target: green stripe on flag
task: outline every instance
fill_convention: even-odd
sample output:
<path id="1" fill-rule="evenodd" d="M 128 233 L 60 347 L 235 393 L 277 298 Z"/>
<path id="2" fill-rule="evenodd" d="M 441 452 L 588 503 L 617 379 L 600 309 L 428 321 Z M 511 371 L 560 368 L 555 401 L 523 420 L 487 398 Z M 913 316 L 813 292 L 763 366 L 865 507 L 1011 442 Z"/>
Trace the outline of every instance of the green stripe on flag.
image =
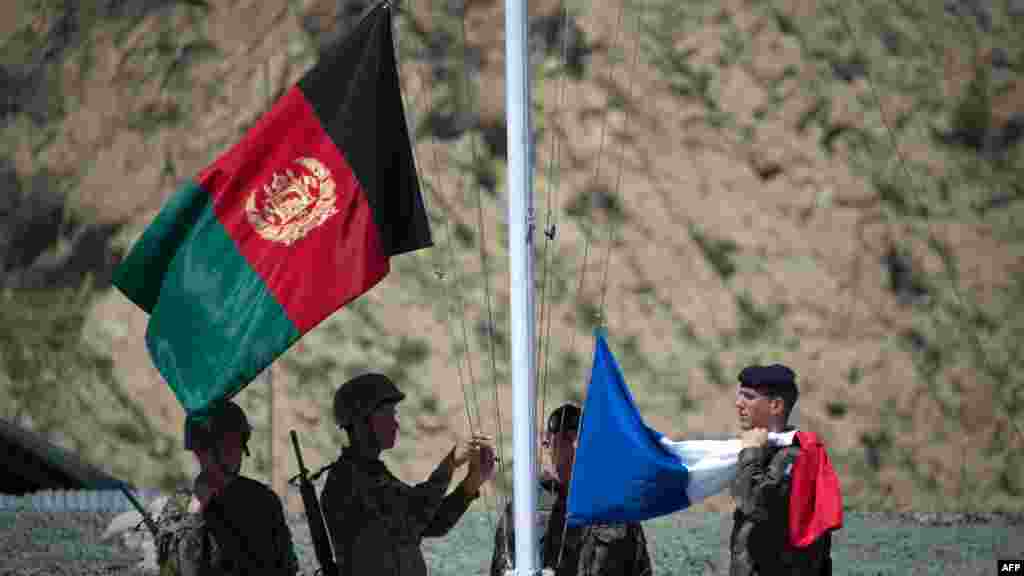
<path id="1" fill-rule="evenodd" d="M 209 195 L 191 179 L 174 193 L 126 257 L 114 271 L 113 282 L 126 296 L 147 313 L 152 313 L 160 294 L 164 274 L 179 248 L 209 206 Z"/>
<path id="2" fill-rule="evenodd" d="M 217 218 L 207 193 L 193 182 L 191 187 L 205 198 L 204 206 L 178 247 L 166 268 L 146 334 L 146 342 L 156 366 L 189 414 L 200 414 L 214 401 L 231 397 L 255 377 L 279 355 L 298 339 L 299 333 L 260 276 L 256 274 Z"/>

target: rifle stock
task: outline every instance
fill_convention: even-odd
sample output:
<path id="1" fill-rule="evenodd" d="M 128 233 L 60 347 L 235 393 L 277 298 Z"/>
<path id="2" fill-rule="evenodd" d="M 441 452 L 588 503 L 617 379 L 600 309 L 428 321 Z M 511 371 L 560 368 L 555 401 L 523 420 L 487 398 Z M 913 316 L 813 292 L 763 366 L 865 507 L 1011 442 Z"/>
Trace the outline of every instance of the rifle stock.
<path id="1" fill-rule="evenodd" d="M 316 556 L 321 568 L 321 573 L 325 576 L 337 576 L 337 568 L 332 551 L 330 539 L 319 504 L 314 486 L 308 476 L 308 472 L 304 465 L 296 431 L 292 430 L 290 434 L 299 469 L 300 490 Z"/>

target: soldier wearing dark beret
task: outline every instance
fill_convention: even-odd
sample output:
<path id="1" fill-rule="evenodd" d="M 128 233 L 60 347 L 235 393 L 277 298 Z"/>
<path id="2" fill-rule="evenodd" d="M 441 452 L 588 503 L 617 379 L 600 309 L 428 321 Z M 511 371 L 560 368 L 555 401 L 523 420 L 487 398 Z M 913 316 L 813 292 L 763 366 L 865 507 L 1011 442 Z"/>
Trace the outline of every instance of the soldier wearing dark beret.
<path id="1" fill-rule="evenodd" d="M 567 403 L 557 408 L 548 415 L 544 437 L 544 446 L 548 451 L 555 475 L 547 474 L 541 479 L 537 508 L 543 527 L 540 544 L 542 567 L 553 571 L 556 576 L 649 576 L 653 573 L 643 528 L 639 522 L 566 527 L 567 501 L 579 431 L 583 415 L 578 406 Z M 513 510 L 510 502 L 497 529 L 490 576 L 502 576 L 511 568 L 514 554 Z"/>
<path id="2" fill-rule="evenodd" d="M 831 574 L 831 540 L 828 531 L 806 547 L 794 547 L 789 540 L 792 475 L 794 464 L 801 453 L 801 447 L 798 442 L 785 446 L 773 446 L 768 443 L 768 433 L 796 432 L 789 424 L 789 418 L 799 396 L 794 370 L 783 365 L 773 364 L 768 366 L 755 365 L 744 368 L 738 376 L 739 384 L 735 405 L 742 434 L 738 473 L 731 487 L 731 492 L 736 504 L 730 542 L 730 576 L 795 576 Z"/>

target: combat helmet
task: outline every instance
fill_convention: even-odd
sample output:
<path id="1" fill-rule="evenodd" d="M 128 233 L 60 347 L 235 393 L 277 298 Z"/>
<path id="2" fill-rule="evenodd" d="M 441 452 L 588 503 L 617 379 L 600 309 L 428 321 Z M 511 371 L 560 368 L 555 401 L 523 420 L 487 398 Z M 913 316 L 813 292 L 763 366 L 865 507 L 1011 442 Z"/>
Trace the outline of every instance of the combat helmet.
<path id="1" fill-rule="evenodd" d="M 185 438 L 185 448 L 192 451 L 209 448 L 215 445 L 218 438 L 225 432 L 241 432 L 243 451 L 248 455 L 247 443 L 252 433 L 252 428 L 242 408 L 233 401 L 227 401 L 216 406 L 205 416 L 190 416 L 186 418 L 184 434 Z"/>
<path id="2" fill-rule="evenodd" d="M 405 396 L 387 376 L 377 373 L 365 373 L 348 380 L 335 393 L 333 404 L 334 415 L 337 425 L 341 428 L 346 428 L 358 420 L 370 416 L 381 404 L 402 402 Z"/>

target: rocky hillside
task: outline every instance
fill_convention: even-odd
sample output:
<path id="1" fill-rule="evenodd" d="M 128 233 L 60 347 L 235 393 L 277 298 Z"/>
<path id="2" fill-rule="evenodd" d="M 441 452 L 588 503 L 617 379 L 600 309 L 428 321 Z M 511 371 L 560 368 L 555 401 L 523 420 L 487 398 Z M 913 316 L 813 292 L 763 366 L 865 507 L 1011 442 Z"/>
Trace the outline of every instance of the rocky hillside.
<path id="1" fill-rule="evenodd" d="M 647 423 L 676 438 L 732 433 L 735 373 L 749 361 L 786 361 L 800 374 L 799 424 L 827 436 L 850 504 L 864 508 L 1021 508 L 1024 484 L 1020 459 L 1024 443 L 1022 357 L 1024 286 L 1024 5 L 1019 1 L 814 0 L 625 0 L 530 2 L 536 137 L 537 278 L 538 386 L 542 410 L 585 394 L 595 324 L 602 321 Z M 147 318 L 110 286 L 110 271 L 175 188 L 233 143 L 369 5 L 355 0 L 94 0 L 21 0 L 0 8 L 0 131 L 0 404 L 4 417 L 44 431 L 107 470 L 145 485 L 174 485 L 194 470 L 181 445 L 182 411 L 150 363 L 142 340 Z M 368 368 L 389 372 L 410 395 L 402 407 L 403 436 L 390 461 L 409 480 L 425 476 L 457 436 L 476 428 L 501 438 L 507 466 L 511 445 L 504 106 L 503 2 L 405 0 L 397 22 L 403 86 L 437 247 L 395 259 L 392 274 L 374 291 L 320 325 L 275 365 L 273 411 L 266 382 L 256 382 L 238 396 L 259 426 L 248 470 L 269 479 L 273 454 L 283 474 L 295 473 L 286 430 L 299 431 L 310 467 L 329 462 L 342 439 L 328 416 L 331 394 L 347 376 Z"/>

